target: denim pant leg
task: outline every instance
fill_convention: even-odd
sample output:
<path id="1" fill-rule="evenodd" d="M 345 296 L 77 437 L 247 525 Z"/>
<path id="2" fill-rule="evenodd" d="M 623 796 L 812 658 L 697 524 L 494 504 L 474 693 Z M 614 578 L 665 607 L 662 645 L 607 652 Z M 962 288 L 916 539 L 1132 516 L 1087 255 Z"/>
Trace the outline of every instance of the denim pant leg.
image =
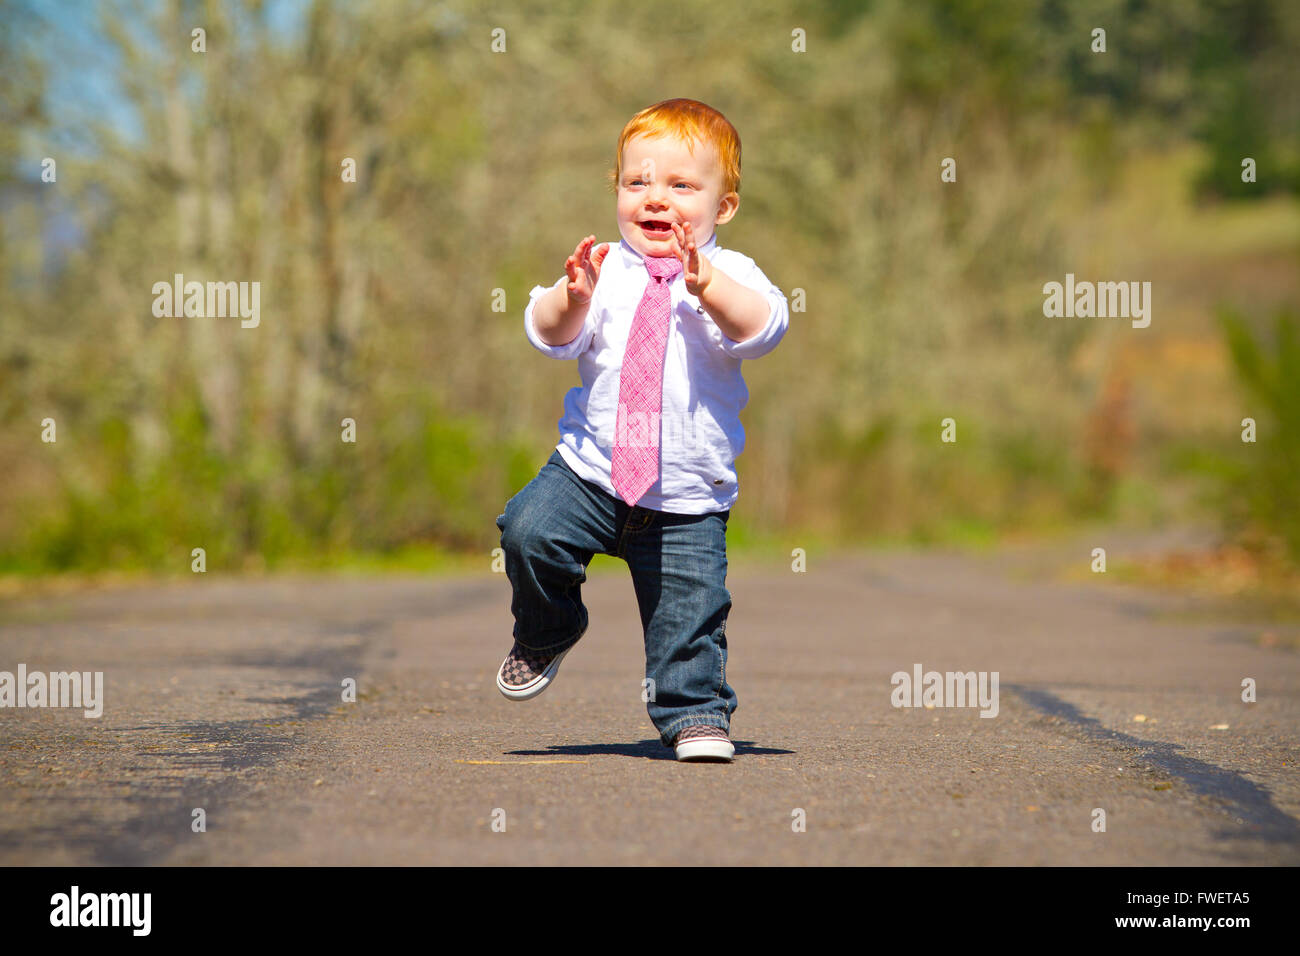
<path id="1" fill-rule="evenodd" d="M 624 529 L 618 545 L 631 570 L 645 634 L 647 686 L 647 711 L 666 746 L 682 728 L 694 724 L 712 724 L 729 730 L 731 714 L 738 708 L 737 696 L 725 679 L 727 652 L 725 628 L 732 601 L 726 585 L 726 526 L 730 512 L 689 515 L 638 509 Z"/>
<path id="2" fill-rule="evenodd" d="M 513 588 L 514 639 L 527 648 L 547 652 L 563 650 L 577 643 L 588 628 L 588 612 L 581 599 L 581 584 L 586 581 L 586 570 L 596 553 L 610 551 L 614 537 L 614 511 L 611 502 L 602 498 L 567 466 L 557 449 L 533 480 L 506 503 L 504 513 L 497 518 L 507 575 Z"/>

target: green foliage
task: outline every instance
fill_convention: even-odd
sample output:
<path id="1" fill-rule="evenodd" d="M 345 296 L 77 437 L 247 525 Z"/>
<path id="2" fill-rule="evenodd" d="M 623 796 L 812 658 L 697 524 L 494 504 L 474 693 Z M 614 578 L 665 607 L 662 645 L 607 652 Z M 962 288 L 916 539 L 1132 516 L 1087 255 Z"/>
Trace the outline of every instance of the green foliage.
<path id="1" fill-rule="evenodd" d="M 1279 536 L 1292 559 L 1300 563 L 1300 447 L 1300 345 L 1294 313 L 1284 309 L 1276 314 L 1274 339 L 1271 349 L 1263 337 L 1256 339 L 1245 320 L 1234 312 L 1222 311 L 1219 319 L 1245 401 L 1242 416 L 1256 419 L 1257 434 L 1255 443 L 1242 443 L 1232 454 L 1219 457 L 1209 466 L 1221 481 L 1221 510 L 1228 528 L 1239 533 L 1261 533 Z"/>
<path id="2" fill-rule="evenodd" d="M 1236 199 L 1259 199 L 1270 193 L 1291 188 L 1290 173 L 1285 167 L 1279 167 L 1277 152 L 1267 130 L 1264 107 L 1257 93 L 1249 89 L 1243 77 L 1238 77 L 1225 89 L 1217 92 L 1202 134 L 1210 151 L 1208 161 L 1196 180 L 1195 187 L 1199 194 Z M 1256 164 L 1256 182 L 1243 181 L 1242 160 L 1247 157 L 1254 159 Z"/>
<path id="3" fill-rule="evenodd" d="M 411 429 L 361 440 L 391 442 L 391 447 L 378 450 L 341 443 L 329 459 L 308 470 L 295 471 L 290 461 L 270 447 L 254 455 L 226 457 L 214 451 L 197 402 L 190 401 L 170 421 L 171 453 L 142 470 L 132 462 L 133 438 L 130 425 L 118 417 L 106 420 L 99 431 L 92 481 L 79 481 L 72 472 L 63 477 L 20 536 L 0 547 L 0 571 L 116 570 L 139 569 L 188 571 L 193 547 L 205 548 L 208 570 L 335 565 L 356 550 L 392 555 L 417 546 L 442 546 L 485 551 L 496 543 L 496 526 L 482 520 L 536 473 L 537 451 L 512 442 L 487 440 L 481 421 L 451 419 L 431 405 L 411 417 Z M 358 467 L 358 460 L 381 462 L 381 467 Z"/>

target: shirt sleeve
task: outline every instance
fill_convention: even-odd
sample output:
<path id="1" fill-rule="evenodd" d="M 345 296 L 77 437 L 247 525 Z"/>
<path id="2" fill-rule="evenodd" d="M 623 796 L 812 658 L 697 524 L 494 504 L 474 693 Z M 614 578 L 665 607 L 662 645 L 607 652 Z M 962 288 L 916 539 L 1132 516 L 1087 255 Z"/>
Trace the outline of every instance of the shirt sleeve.
<path id="1" fill-rule="evenodd" d="M 563 276 L 550 287 L 535 286 L 530 293 L 530 300 L 525 309 L 524 318 L 525 334 L 529 341 L 537 350 L 550 357 L 563 360 L 576 358 L 588 349 L 591 343 L 595 328 L 595 302 L 589 309 L 582 328 L 571 342 L 558 346 L 549 345 L 540 338 L 534 326 L 533 314 L 539 298 L 566 281 L 567 277 Z"/>
<path id="2" fill-rule="evenodd" d="M 754 359 L 766 354 L 774 349 L 783 337 L 788 327 L 789 313 L 786 297 L 765 275 L 751 258 L 738 256 L 723 265 L 724 271 L 739 283 L 760 293 L 768 301 L 770 308 L 768 319 L 764 327 L 753 336 L 742 342 L 734 342 L 720 328 L 722 349 L 729 355 L 741 359 Z"/>

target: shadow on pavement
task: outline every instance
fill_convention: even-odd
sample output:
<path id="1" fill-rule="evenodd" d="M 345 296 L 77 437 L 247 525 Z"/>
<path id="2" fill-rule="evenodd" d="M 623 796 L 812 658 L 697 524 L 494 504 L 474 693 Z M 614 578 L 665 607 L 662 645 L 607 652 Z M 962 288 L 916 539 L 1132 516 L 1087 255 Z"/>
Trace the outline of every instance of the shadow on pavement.
<path id="1" fill-rule="evenodd" d="M 1220 802 L 1229 814 L 1243 823 L 1242 828 L 1218 830 L 1218 837 L 1226 839 L 1262 839 L 1300 846 L 1300 823 L 1274 805 L 1268 791 L 1237 773 L 1179 753 L 1183 748 L 1182 744 L 1146 740 L 1106 727 L 1097 719 L 1086 716 L 1074 706 L 1047 691 L 1020 686 L 1004 685 L 1040 712 L 1066 720 L 1089 738 L 1137 749 L 1142 759 L 1187 783 L 1194 791 Z"/>

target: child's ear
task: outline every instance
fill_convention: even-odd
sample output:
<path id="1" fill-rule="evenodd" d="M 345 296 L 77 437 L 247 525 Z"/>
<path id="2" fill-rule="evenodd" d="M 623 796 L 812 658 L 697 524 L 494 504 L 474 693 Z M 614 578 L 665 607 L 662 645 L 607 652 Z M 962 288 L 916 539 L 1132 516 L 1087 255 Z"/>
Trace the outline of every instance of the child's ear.
<path id="1" fill-rule="evenodd" d="M 715 224 L 720 225 L 725 224 L 731 220 L 735 216 L 739 206 L 740 198 L 737 192 L 732 192 L 727 194 L 720 200 L 718 213 L 715 219 Z"/>

